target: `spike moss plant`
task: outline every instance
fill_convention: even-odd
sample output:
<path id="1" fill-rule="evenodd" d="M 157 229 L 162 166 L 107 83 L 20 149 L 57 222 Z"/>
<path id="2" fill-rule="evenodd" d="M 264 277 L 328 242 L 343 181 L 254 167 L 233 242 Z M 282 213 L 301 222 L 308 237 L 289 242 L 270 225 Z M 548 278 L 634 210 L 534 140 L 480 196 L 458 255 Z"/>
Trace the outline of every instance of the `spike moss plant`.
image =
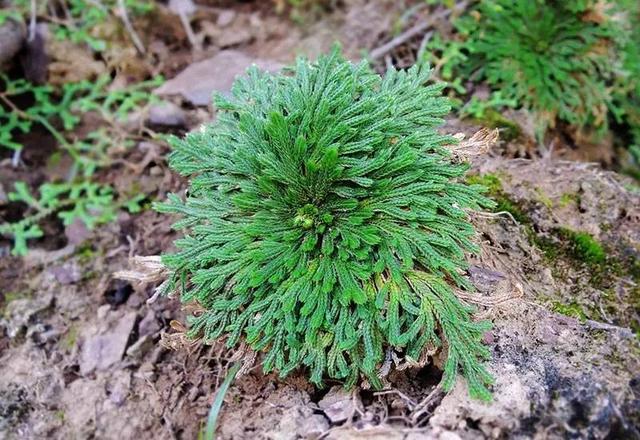
<path id="1" fill-rule="evenodd" d="M 352 385 L 362 378 L 375 388 L 383 385 L 380 371 L 393 352 L 410 362 L 424 358 L 429 350 L 440 346 L 446 353 L 443 383 L 450 390 L 459 372 L 466 378 L 471 396 L 488 399 L 491 377 L 481 363 L 490 353 L 480 340 L 490 323 L 472 321 L 472 309 L 456 298 L 455 289 L 472 289 L 464 275 L 465 253 L 477 251 L 466 210 L 491 206 L 492 202 L 481 195 L 482 187 L 464 184 L 460 179 L 469 166 L 454 161 L 447 148 L 455 139 L 435 131 L 449 110 L 449 102 L 441 96 L 442 85 L 429 84 L 429 69 L 416 66 L 405 72 L 390 70 L 383 79 L 372 71 L 365 62 L 355 65 L 344 59 L 337 48 L 313 64 L 302 58 L 282 74 L 270 74 L 252 68 L 234 84 L 231 97 L 216 97 L 217 121 L 174 142 L 170 163 L 176 171 L 191 178 L 186 200 L 172 194 L 157 210 L 182 215 L 174 227 L 186 233 L 176 241 L 177 252 L 162 257 L 171 274 L 164 291 L 180 290 L 182 302 L 198 301 L 204 311 L 191 319 L 190 334 L 210 340 L 224 338 L 230 348 L 244 340 L 255 351 L 264 352 L 264 372 L 277 370 L 282 377 L 301 366 L 307 366 L 311 381 L 319 385 L 327 376 Z"/>

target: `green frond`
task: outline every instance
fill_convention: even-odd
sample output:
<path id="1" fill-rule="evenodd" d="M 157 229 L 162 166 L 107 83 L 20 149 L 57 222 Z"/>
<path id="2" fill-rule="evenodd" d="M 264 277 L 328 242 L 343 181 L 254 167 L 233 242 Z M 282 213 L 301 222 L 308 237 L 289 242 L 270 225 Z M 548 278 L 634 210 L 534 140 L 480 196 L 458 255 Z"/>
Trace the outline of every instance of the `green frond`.
<path id="1" fill-rule="evenodd" d="M 472 27 L 472 36 L 466 46 L 470 53 L 470 65 L 476 67 L 489 84 L 500 90 L 501 95 L 535 112 L 538 122 L 538 131 L 542 134 L 559 119 L 581 128 L 586 126 L 595 127 L 603 133 L 608 129 L 607 113 L 613 102 L 610 83 L 619 68 L 613 60 L 614 40 L 619 37 L 619 30 L 613 19 L 609 18 L 601 22 L 584 18 L 583 12 L 595 6 L 594 0 L 574 0 L 563 2 L 534 0 L 530 1 L 488 0 L 479 3 L 477 10 L 480 19 Z M 606 5 L 608 16 L 611 5 Z"/>
<path id="2" fill-rule="evenodd" d="M 255 350 L 264 352 L 264 371 L 278 371 L 282 377 L 299 367 L 308 367 L 310 380 L 319 385 L 329 376 L 351 385 L 363 377 L 374 387 L 381 387 L 380 369 L 389 350 L 418 360 L 430 344 L 447 349 L 445 384 L 449 390 L 458 373 L 465 375 L 472 395 L 486 399 L 491 378 L 480 362 L 489 354 L 480 339 L 488 324 L 472 321 L 472 311 L 456 298 L 453 286 L 470 287 L 460 271 L 465 268 L 465 253 L 477 249 L 465 210 L 490 206 L 492 202 L 481 195 L 481 189 L 460 182 L 467 166 L 454 163 L 444 146 L 454 140 L 435 131 L 450 108 L 440 85 L 429 84 L 429 69 L 417 66 L 405 72 L 392 70 L 382 79 L 364 63 L 350 64 L 336 49 L 313 64 L 301 58 L 284 74 L 275 75 L 252 69 L 234 85 L 231 97 L 217 97 L 219 112 L 216 122 L 172 144 L 171 167 L 192 179 L 186 200 L 173 195 L 156 209 L 182 217 L 174 226 L 186 234 L 175 242 L 178 251 L 162 259 L 173 272 L 173 280 L 184 279 L 182 301 L 197 301 L 206 311 L 191 320 L 191 333 L 209 340 L 225 337 L 230 347 L 244 340 Z"/>

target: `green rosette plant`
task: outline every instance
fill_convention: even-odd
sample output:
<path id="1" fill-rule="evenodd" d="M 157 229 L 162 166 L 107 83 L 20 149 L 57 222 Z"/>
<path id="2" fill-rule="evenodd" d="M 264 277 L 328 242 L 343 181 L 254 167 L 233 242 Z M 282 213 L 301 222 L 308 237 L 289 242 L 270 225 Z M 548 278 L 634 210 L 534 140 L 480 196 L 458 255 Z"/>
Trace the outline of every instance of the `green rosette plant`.
<path id="1" fill-rule="evenodd" d="M 283 377 L 299 367 L 308 367 L 311 382 L 321 385 L 324 378 L 338 379 L 350 386 L 363 379 L 375 388 L 383 387 L 382 368 L 393 356 L 417 363 L 438 347 L 446 353 L 443 388 L 450 391 L 460 371 L 466 379 L 471 396 L 488 399 L 491 377 L 481 362 L 491 354 L 481 340 L 490 323 L 472 320 L 472 308 L 459 300 L 455 291 L 473 289 L 464 275 L 465 253 L 478 251 L 467 210 L 493 206 L 481 193 L 483 187 L 465 184 L 461 179 L 469 166 L 454 159 L 448 148 L 455 140 L 436 131 L 450 107 L 440 84 L 429 84 L 430 70 L 417 66 L 405 71 L 390 70 L 382 79 L 365 63 L 351 64 L 336 49 L 312 63 L 302 58 L 281 74 L 270 74 L 251 67 L 245 77 L 236 80 L 230 97 L 216 96 L 217 119 L 181 140 L 175 139 L 169 165 L 191 180 L 186 198 L 173 194 L 157 210 L 181 215 L 174 227 L 185 232 L 175 243 L 177 251 L 162 258 L 171 273 L 163 291 L 179 291 L 183 302 L 197 302 L 203 311 L 190 319 L 190 335 L 208 340 L 224 339 L 230 348 L 243 342 L 263 354 L 264 373 L 276 370 Z"/>
<path id="2" fill-rule="evenodd" d="M 476 76 L 484 79 L 504 96 L 533 111 L 537 120 L 538 137 L 542 137 L 547 129 L 560 120 L 580 128 L 591 127 L 604 134 L 608 129 L 608 112 L 613 104 L 610 87 L 616 69 L 613 42 L 618 30 L 616 23 L 605 14 L 601 17 L 590 19 L 587 13 L 594 2 L 590 0 L 576 0 L 564 2 L 549 0 L 514 1 L 510 0 L 487 0 L 480 3 L 476 10 L 476 18 L 466 17 L 469 38 L 465 46 L 470 54 L 467 66 Z"/>

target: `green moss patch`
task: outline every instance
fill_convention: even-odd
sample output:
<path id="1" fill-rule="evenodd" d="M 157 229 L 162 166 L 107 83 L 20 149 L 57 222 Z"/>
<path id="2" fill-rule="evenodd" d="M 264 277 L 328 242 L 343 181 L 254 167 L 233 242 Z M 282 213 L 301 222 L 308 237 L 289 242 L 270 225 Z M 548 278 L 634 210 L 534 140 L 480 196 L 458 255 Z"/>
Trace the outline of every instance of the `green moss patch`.
<path id="1" fill-rule="evenodd" d="M 605 262 L 607 256 L 604 247 L 589 234 L 584 232 L 578 232 L 565 228 L 560 228 L 557 233 L 568 242 L 573 258 L 577 259 L 591 265 L 599 265 Z"/>
<path id="2" fill-rule="evenodd" d="M 471 185 L 481 185 L 486 188 L 489 196 L 496 202 L 496 206 L 493 212 L 506 212 L 512 215 L 515 220 L 522 224 L 529 224 L 530 220 L 523 210 L 512 200 L 505 194 L 501 181 L 500 176 L 496 174 L 491 174 L 476 175 L 467 176 L 467 183 Z"/>
<path id="3" fill-rule="evenodd" d="M 587 313 L 577 302 L 573 301 L 573 302 L 566 304 L 559 302 L 553 302 L 551 309 L 555 312 L 560 314 L 578 319 L 583 322 L 587 319 Z"/>
<path id="4" fill-rule="evenodd" d="M 575 284 L 568 294 L 566 292 L 553 298 L 539 298 L 543 301 L 551 304 L 551 309 L 555 312 L 581 320 L 592 319 L 600 321 L 607 321 L 612 318 L 621 325 L 630 327 L 640 335 L 640 326 L 630 319 L 626 309 L 640 309 L 640 290 L 636 287 L 629 298 L 625 298 L 625 307 L 621 309 L 619 296 L 613 293 L 617 280 L 621 278 L 631 278 L 636 284 L 640 284 L 640 261 L 620 250 L 611 248 L 601 243 L 589 233 L 564 227 L 555 228 L 545 234 L 538 233 L 533 222 L 522 205 L 509 197 L 503 189 L 501 177 L 496 174 L 472 175 L 466 179 L 468 183 L 482 185 L 488 189 L 488 194 L 496 203 L 495 212 L 509 212 L 520 225 L 530 243 L 541 251 L 547 264 L 555 278 L 565 280 L 573 278 Z M 603 293 L 598 300 L 600 307 L 584 305 L 580 298 L 585 299 L 583 291 L 587 285 Z M 556 206 L 560 207 L 579 202 L 578 194 L 563 194 Z M 552 209 L 554 205 L 550 206 L 542 199 L 542 203 Z"/>

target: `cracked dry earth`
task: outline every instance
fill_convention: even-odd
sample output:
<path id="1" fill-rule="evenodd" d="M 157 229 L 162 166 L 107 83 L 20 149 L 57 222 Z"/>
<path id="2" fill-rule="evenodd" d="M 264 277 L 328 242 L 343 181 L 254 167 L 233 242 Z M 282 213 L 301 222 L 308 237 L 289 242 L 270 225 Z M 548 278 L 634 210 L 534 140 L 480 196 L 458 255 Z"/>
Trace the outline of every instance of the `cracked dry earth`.
<path id="1" fill-rule="evenodd" d="M 638 329 L 638 278 L 621 271 L 595 286 L 584 281 L 586 267 L 563 260 L 551 261 L 531 236 L 546 237 L 561 226 L 591 233 L 612 256 L 637 262 L 640 243 L 640 196 L 623 178 L 590 165 L 568 162 L 478 158 L 472 172 L 499 175 L 503 192 L 527 217 L 526 224 L 517 223 L 507 214 L 475 216 L 483 253 L 471 262 L 469 275 L 479 290 L 474 296 L 482 315 L 494 321 L 494 329 L 485 337 L 494 354 L 489 366 L 496 378 L 493 403 L 485 404 L 468 399 L 463 382 L 446 396 L 438 388 L 440 358 L 436 355 L 424 369 L 396 371 L 390 376 L 391 388 L 380 393 L 362 389 L 348 394 L 339 387 L 316 391 L 300 373 L 283 381 L 254 369 L 231 385 L 219 422 L 219 437 L 225 439 L 370 438 L 391 439 L 561 438 L 640 439 L 640 345 L 631 327 Z M 0 329 L 0 437 L 11 439 L 50 438 L 93 438 L 108 439 L 197 438 L 216 389 L 224 377 L 230 354 L 215 346 L 179 344 L 179 350 L 167 350 L 159 340 L 177 341 L 169 321 L 185 318 L 176 301 L 164 299 L 147 306 L 150 288 L 137 288 L 111 279 L 108 274 L 126 267 L 130 242 L 137 254 L 154 255 L 171 245 L 169 221 L 150 211 L 133 218 L 122 216 L 118 222 L 91 234 L 75 253 L 37 252 L 25 260 L 2 259 L 2 292 L 14 292 L 14 298 L 5 304 Z M 588 316 L 574 317 L 554 311 L 559 303 L 580 303 Z M 565 194 L 577 194 L 567 204 Z M 595 312 L 602 303 L 603 315 Z"/>

